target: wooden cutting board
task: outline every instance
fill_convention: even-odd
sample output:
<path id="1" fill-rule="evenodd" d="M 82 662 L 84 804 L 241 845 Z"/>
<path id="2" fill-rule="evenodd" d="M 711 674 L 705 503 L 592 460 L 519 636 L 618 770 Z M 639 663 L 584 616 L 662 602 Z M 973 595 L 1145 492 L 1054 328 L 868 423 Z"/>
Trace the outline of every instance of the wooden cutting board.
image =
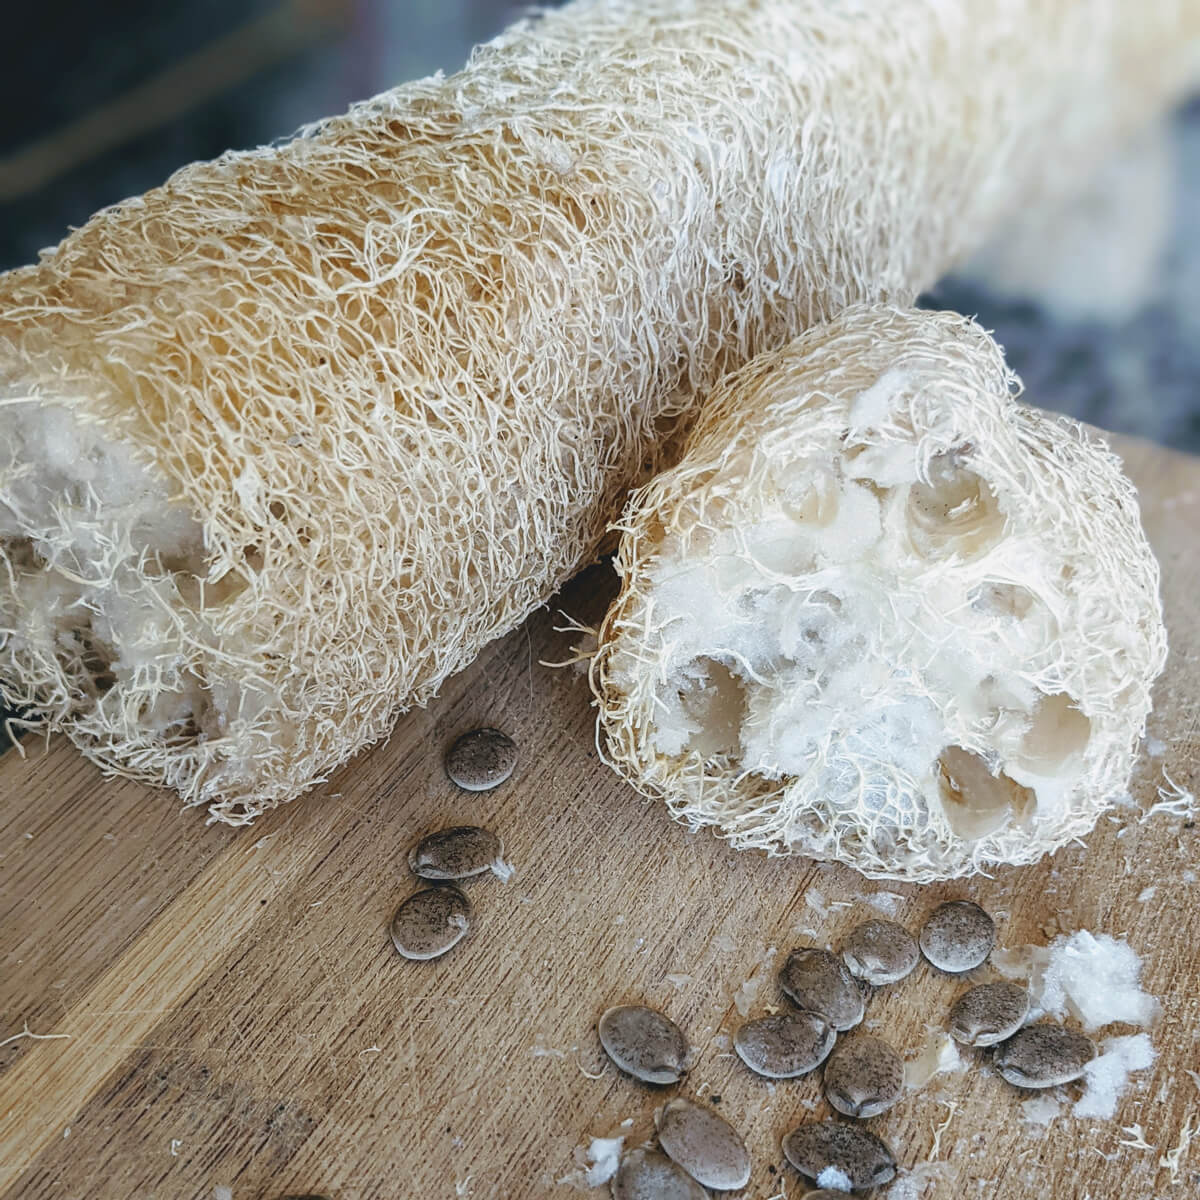
<path id="1" fill-rule="evenodd" d="M 451 683 L 435 706 L 404 718 L 389 741 L 355 760 L 315 794 L 240 830 L 205 825 L 203 815 L 143 786 L 105 779 L 60 739 L 0 758 L 0 1198 L 264 1198 L 307 1192 L 338 1198 L 535 1198 L 583 1196 L 576 1157 L 592 1136 L 624 1134 L 628 1146 L 648 1137 L 662 1093 L 625 1079 L 601 1058 L 593 1022 L 608 1004 L 639 999 L 668 1011 L 692 1037 L 698 1060 L 683 1090 L 707 1098 L 748 1137 L 755 1164 L 747 1198 L 802 1197 L 805 1185 L 783 1162 L 778 1139 L 802 1119 L 827 1114 L 816 1076 L 768 1087 L 728 1053 L 739 1004 L 759 1014 L 774 998 L 773 965 L 804 936 L 832 941 L 875 908 L 864 897 L 892 891 L 897 918 L 913 929 L 943 897 L 972 896 L 997 915 L 1003 944 L 1044 943 L 1056 929 L 1086 928 L 1126 938 L 1145 957 L 1145 986 L 1162 1000 L 1155 1067 L 1136 1078 L 1113 1120 L 1081 1121 L 1069 1114 L 1078 1086 L 1061 1090 L 1063 1114 L 1043 1128 L 1022 1121 L 1024 1099 L 972 1052 L 967 1071 L 939 1076 L 869 1126 L 891 1143 L 904 1169 L 890 1197 L 1103 1199 L 1200 1196 L 1200 1142 L 1185 1144 L 1200 1115 L 1200 936 L 1197 830 L 1180 816 L 1118 811 L 1087 840 L 1036 866 L 933 888 L 871 883 L 845 868 L 737 854 L 709 835 L 690 835 L 623 785 L 597 760 L 586 682 L 577 671 L 539 666 L 568 656 L 571 636 L 554 632 L 555 612 L 541 612 Z M 1162 563 L 1172 655 L 1149 729 L 1155 739 L 1135 778 L 1135 798 L 1148 810 L 1166 771 L 1181 787 L 1200 791 L 1200 561 L 1200 461 L 1118 438 L 1142 495 L 1145 523 Z M 475 919 L 469 938 L 441 961 L 402 961 L 387 939 L 391 912 L 414 887 L 404 856 L 419 833 L 469 821 L 501 832 L 516 875 L 471 883 Z M 867 1019 L 910 1057 L 924 1045 L 961 986 L 925 968 L 871 1000 Z M 483 722 L 509 729 L 522 752 L 515 778 L 492 794 L 461 794 L 442 775 L 441 751 L 456 734 Z M 604 565 L 582 574 L 555 605 L 588 622 L 598 619 L 615 588 Z"/>

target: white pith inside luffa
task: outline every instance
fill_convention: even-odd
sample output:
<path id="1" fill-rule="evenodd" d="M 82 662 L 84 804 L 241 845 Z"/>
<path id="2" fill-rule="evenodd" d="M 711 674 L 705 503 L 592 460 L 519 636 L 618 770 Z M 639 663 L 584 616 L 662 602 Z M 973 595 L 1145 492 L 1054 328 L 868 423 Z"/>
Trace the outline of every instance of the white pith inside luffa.
<path id="1" fill-rule="evenodd" d="M 714 824 L 737 845 L 840 859 L 872 874 L 918 879 L 954 876 L 997 862 L 1029 861 L 1088 830 L 1104 807 L 1124 792 L 1165 649 L 1156 563 L 1140 528 L 1134 494 L 1114 457 L 1075 424 L 1018 405 L 998 346 L 964 317 L 862 306 L 748 367 L 717 390 L 677 466 L 637 493 L 621 523 L 621 595 L 605 621 L 594 674 L 609 758 L 630 780 L 694 826 Z"/>

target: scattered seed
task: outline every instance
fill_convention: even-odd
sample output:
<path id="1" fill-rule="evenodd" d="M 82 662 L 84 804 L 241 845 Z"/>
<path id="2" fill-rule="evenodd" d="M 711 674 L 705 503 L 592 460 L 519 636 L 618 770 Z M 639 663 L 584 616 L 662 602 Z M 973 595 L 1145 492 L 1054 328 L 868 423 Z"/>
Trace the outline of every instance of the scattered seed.
<path id="1" fill-rule="evenodd" d="M 415 960 L 435 959 L 449 950 L 467 933 L 471 907 L 466 897 L 454 887 L 424 889 L 405 900 L 396 911 L 391 924 L 391 938 L 401 956 Z"/>
<path id="2" fill-rule="evenodd" d="M 830 1166 L 847 1176 L 855 1191 L 885 1184 L 895 1177 L 896 1167 L 894 1156 L 882 1140 L 864 1129 L 832 1120 L 802 1124 L 783 1138 L 782 1148 L 788 1162 L 803 1175 L 815 1180 Z"/>
<path id="3" fill-rule="evenodd" d="M 665 1155 L 653 1150 L 638 1148 L 624 1155 L 611 1187 L 613 1200 L 708 1200 L 708 1193 L 680 1166 Z"/>
<path id="4" fill-rule="evenodd" d="M 677 1083 L 685 1073 L 689 1047 L 685 1036 L 676 1024 L 658 1011 L 642 1005 L 628 1005 L 609 1008 L 598 1021 L 598 1031 L 601 1043 L 608 1055 L 619 1068 L 643 1082 L 661 1085 Z"/>
<path id="5" fill-rule="evenodd" d="M 1097 1047 L 1088 1037 L 1055 1024 L 1043 1023 L 1026 1027 L 998 1046 L 994 1054 L 994 1063 L 1001 1076 L 1012 1085 L 1027 1088 L 1046 1088 L 1073 1081 L 1083 1076 L 1086 1066 L 1097 1056 Z"/>
<path id="6" fill-rule="evenodd" d="M 665 1152 L 694 1179 L 704 1186 L 721 1190 L 740 1189 L 748 1183 L 751 1171 L 750 1157 L 743 1139 L 721 1116 L 711 1109 L 679 1096 L 667 1104 L 655 1114 L 660 1145 Z"/>
<path id="7" fill-rule="evenodd" d="M 826 1019 L 834 1031 L 844 1031 L 860 1023 L 864 1015 L 864 1000 L 861 990 L 843 963 L 829 951 L 815 948 L 799 948 L 791 952 L 780 972 L 779 981 L 783 992 L 801 1009 L 817 1013 Z"/>
<path id="8" fill-rule="evenodd" d="M 792 1078 L 808 1073 L 827 1058 L 834 1045 L 836 1034 L 824 1018 L 815 1012 L 802 1011 L 797 1013 L 783 1012 L 746 1022 L 737 1029 L 733 1041 L 737 1054 L 750 1069 L 761 1075 L 774 1079 Z"/>
<path id="9" fill-rule="evenodd" d="M 422 838 L 410 852 L 408 858 L 409 867 L 417 875 L 430 880 L 453 880 L 471 877 L 488 871 L 503 853 L 502 843 L 496 835 L 482 827 L 460 826 L 442 830 Z"/>
<path id="10" fill-rule="evenodd" d="M 511 776 L 517 761 L 516 744 L 503 732 L 490 728 L 481 728 L 463 734 L 451 746 L 445 757 L 445 769 L 451 781 L 461 788 L 471 791 L 483 791 L 496 787 Z"/>
<path id="11" fill-rule="evenodd" d="M 996 982 L 973 987 L 959 997 L 951 1008 L 949 1020 L 949 1033 L 958 1042 L 977 1047 L 987 1047 L 1008 1039 L 1020 1029 L 1028 1014 L 1031 998 L 1025 988 L 1010 982 Z"/>
<path id="12" fill-rule="evenodd" d="M 868 1035 L 858 1035 L 837 1047 L 826 1064 L 824 1072 L 824 1086 L 827 1099 L 834 1108 L 846 1115 L 859 1118 L 873 1117 L 891 1107 L 901 1095 L 904 1082 L 904 1063 L 897 1051 L 883 1039 Z"/>
<path id="13" fill-rule="evenodd" d="M 916 940 L 904 927 L 894 922 L 880 919 L 871 919 L 860 924 L 851 931 L 841 947 L 841 956 L 852 976 L 873 985 L 883 985 L 897 982 L 911 973 L 918 963 L 920 954 Z"/>
<path id="14" fill-rule="evenodd" d="M 996 935 L 994 920 L 978 905 L 969 901 L 949 901 L 938 906 L 926 922 L 920 933 L 920 949 L 932 965 L 949 973 L 962 973 L 981 965 L 986 959 L 994 946 Z"/>

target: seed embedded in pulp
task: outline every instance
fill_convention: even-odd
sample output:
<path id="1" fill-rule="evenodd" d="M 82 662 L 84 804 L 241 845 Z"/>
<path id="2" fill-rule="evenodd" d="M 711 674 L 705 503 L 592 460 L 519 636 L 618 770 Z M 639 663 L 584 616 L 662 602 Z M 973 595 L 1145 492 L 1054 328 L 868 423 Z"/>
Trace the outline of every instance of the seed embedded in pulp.
<path id="1" fill-rule="evenodd" d="M 867 1035 L 858 1035 L 836 1048 L 825 1065 L 824 1084 L 827 1099 L 834 1108 L 843 1113 L 860 1119 L 875 1116 L 891 1107 L 900 1098 L 904 1082 L 904 1063 L 897 1051 L 883 1039 Z"/>
<path id="2" fill-rule="evenodd" d="M 512 774 L 517 761 L 516 745 L 505 733 L 492 728 L 481 728 L 463 734 L 452 744 L 445 757 L 445 769 L 449 778 L 459 787 L 471 791 L 489 790 L 506 781 Z"/>
<path id="3" fill-rule="evenodd" d="M 974 986 L 957 999 L 950 1010 L 949 1032 L 957 1042 L 976 1047 L 987 1047 L 1005 1040 L 1017 1032 L 1027 1017 L 1030 1005 L 1030 996 L 1025 988 L 1010 982 L 997 982 Z"/>
<path id="4" fill-rule="evenodd" d="M 744 1187 L 749 1181 L 751 1170 L 750 1156 L 743 1139 L 721 1116 L 712 1110 L 681 1097 L 668 1102 L 655 1116 L 660 1145 L 666 1154 L 702 1185 L 721 1190 L 731 1190 Z"/>
<path id="5" fill-rule="evenodd" d="M 920 954 L 917 942 L 907 929 L 895 922 L 873 918 L 862 923 L 853 929 L 842 944 L 841 956 L 852 976 L 875 986 L 893 983 L 905 978 L 916 967 Z"/>
<path id="6" fill-rule="evenodd" d="M 847 1177 L 856 1191 L 886 1184 L 895 1177 L 896 1165 L 893 1154 L 881 1139 L 862 1128 L 832 1120 L 803 1124 L 783 1137 L 782 1149 L 789 1163 L 804 1176 L 816 1180 L 828 1167 L 833 1167 Z"/>
<path id="7" fill-rule="evenodd" d="M 468 878 L 489 871 L 504 852 L 500 838 L 487 829 L 471 826 L 459 826 L 445 829 L 428 835 L 420 840 L 408 855 L 409 868 L 420 877 L 433 880 L 452 880 Z"/>
<path id="8" fill-rule="evenodd" d="M 401 904 L 391 921 L 391 938 L 398 952 L 407 959 L 426 960 L 436 958 L 450 950 L 467 933 L 471 909 L 466 896 L 454 887 L 428 888 L 416 893 Z"/>
<path id="9" fill-rule="evenodd" d="M 998 1046 L 994 1053 L 994 1063 L 1001 1076 L 1012 1085 L 1027 1088 L 1046 1088 L 1073 1081 L 1083 1075 L 1087 1066 L 1097 1056 L 1097 1048 L 1090 1038 L 1052 1023 L 1029 1025 Z"/>
<path id="10" fill-rule="evenodd" d="M 927 920 L 920 933 L 920 949 L 932 965 L 948 973 L 963 973 L 981 965 L 987 958 L 995 944 L 996 934 L 994 920 L 978 905 L 969 901 L 951 901 L 939 905 Z"/>
<path id="11" fill-rule="evenodd" d="M 680 1166 L 665 1155 L 653 1150 L 637 1148 L 624 1155 L 611 1186 L 613 1200 L 708 1200 L 709 1193 Z"/>
<path id="12" fill-rule="evenodd" d="M 823 1017 L 835 1031 L 844 1031 L 860 1023 L 864 1016 L 865 1006 L 862 992 L 843 962 L 828 951 L 816 948 L 798 948 L 789 955 L 778 976 L 781 989 L 799 1008 L 816 1013 Z"/>
<path id="13" fill-rule="evenodd" d="M 834 1045 L 836 1033 L 823 1017 L 812 1011 L 778 1013 L 746 1022 L 737 1029 L 733 1039 L 736 1052 L 749 1069 L 768 1078 L 781 1079 L 798 1077 L 811 1071 L 827 1058 Z"/>
<path id="14" fill-rule="evenodd" d="M 609 1008 L 600 1018 L 598 1029 L 601 1044 L 614 1063 L 623 1071 L 646 1083 L 664 1085 L 678 1082 L 685 1073 L 689 1047 L 685 1036 L 676 1024 L 657 1010 L 642 1005 L 626 1005 Z"/>

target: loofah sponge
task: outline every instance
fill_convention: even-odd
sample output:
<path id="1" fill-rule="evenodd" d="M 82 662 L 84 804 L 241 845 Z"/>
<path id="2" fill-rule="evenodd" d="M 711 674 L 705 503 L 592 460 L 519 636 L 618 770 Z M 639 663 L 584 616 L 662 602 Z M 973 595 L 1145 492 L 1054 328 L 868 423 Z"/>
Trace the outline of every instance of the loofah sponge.
<path id="1" fill-rule="evenodd" d="M 628 489 L 663 461 L 670 436 L 723 374 L 860 299 L 909 301 L 1019 209 L 1067 195 L 1117 142 L 1180 94 L 1192 78 L 1200 13 L 1176 0 L 1018 0 L 864 5 L 818 0 L 583 0 L 519 25 L 477 52 L 462 73 L 403 86 L 281 144 L 185 168 L 160 188 L 100 213 L 37 264 L 0 278 L 0 692 L 69 736 L 104 769 L 170 786 L 223 821 L 240 823 L 322 779 L 547 598 L 596 548 Z"/>
<path id="2" fill-rule="evenodd" d="M 967 874 L 997 863 L 1027 863 L 1089 831 L 1104 808 L 1125 792 L 1166 646 L 1158 593 L 1158 567 L 1140 528 L 1135 496 L 1115 457 L 1074 423 L 1019 406 L 999 347 L 965 317 L 857 305 L 723 382 L 711 396 L 678 464 L 636 493 L 621 523 L 621 594 L 605 619 L 591 673 L 609 760 L 638 790 L 665 799 L 673 814 L 693 827 L 712 825 L 739 847 L 841 860 L 871 876 L 924 882 Z"/>

